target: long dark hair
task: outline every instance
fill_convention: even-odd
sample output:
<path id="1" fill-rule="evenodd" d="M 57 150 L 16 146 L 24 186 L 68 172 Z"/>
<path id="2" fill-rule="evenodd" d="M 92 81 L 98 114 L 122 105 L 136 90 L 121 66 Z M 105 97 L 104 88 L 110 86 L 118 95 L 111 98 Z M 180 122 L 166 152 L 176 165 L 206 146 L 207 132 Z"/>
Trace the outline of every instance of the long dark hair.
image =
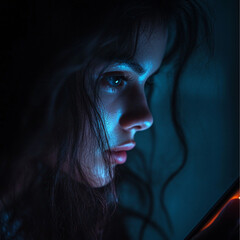
<path id="1" fill-rule="evenodd" d="M 92 74 L 96 61 L 100 60 L 109 63 L 116 60 L 133 59 L 136 49 L 140 27 L 152 28 L 158 23 L 170 28 L 170 43 L 163 64 L 174 61 L 174 87 L 172 95 L 172 117 L 177 133 L 183 144 L 186 159 L 187 149 L 184 136 L 177 119 L 176 100 L 179 79 L 188 59 L 200 38 L 202 29 L 207 37 L 210 30 L 205 10 L 197 1 L 178 0 L 164 1 L 147 0 L 135 1 L 111 1 L 105 5 L 103 0 L 95 3 L 88 1 L 60 1 L 31 1 L 3 4 L 4 11 L 2 25 L 6 41 L 3 46 L 2 67 L 1 135 L 0 178 L 1 184 L 0 193 L 3 210 L 10 210 L 9 222 L 20 219 L 22 223 L 14 234 L 26 234 L 27 237 L 37 239 L 75 239 L 80 235 L 85 239 L 98 239 L 101 235 L 103 226 L 116 202 L 114 180 L 104 188 L 92 188 L 81 166 L 81 158 L 86 155 L 85 149 L 89 142 L 102 150 L 103 158 L 111 176 L 109 160 L 103 151 L 108 144 L 105 128 L 99 110 L 98 86 Z M 69 161 L 71 175 L 76 174 L 81 177 L 81 184 L 60 172 L 65 161 Z M 57 162 L 52 170 L 45 169 L 41 163 L 43 159 L 50 159 L 53 151 Z M 90 133 L 85 131 L 86 124 L 90 125 Z"/>

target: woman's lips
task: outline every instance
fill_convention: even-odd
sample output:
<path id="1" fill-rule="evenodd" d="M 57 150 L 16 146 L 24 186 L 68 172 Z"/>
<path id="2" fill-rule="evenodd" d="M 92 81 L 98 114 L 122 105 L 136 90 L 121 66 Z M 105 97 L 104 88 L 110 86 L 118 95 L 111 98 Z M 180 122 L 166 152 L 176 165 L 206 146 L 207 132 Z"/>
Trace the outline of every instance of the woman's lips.
<path id="1" fill-rule="evenodd" d="M 125 163 L 127 159 L 127 155 L 126 151 L 128 151 L 134 148 L 136 144 L 135 141 L 131 140 L 133 141 L 128 141 L 111 149 L 110 150 L 110 156 L 112 163 L 117 164 L 121 164 Z"/>

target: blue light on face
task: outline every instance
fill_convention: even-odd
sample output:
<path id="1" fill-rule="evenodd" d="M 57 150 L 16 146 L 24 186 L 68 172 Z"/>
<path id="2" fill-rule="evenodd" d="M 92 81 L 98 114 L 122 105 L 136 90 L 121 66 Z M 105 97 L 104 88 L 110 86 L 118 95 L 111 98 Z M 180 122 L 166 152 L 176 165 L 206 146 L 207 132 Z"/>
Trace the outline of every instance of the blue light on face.
<path id="1" fill-rule="evenodd" d="M 153 63 L 149 61 L 150 62 L 146 62 L 145 64 L 145 68 L 146 70 L 144 74 L 139 77 L 139 79 L 141 82 L 146 81 L 151 74 L 153 67 Z"/>
<path id="2" fill-rule="evenodd" d="M 146 61 L 142 63 L 142 65 L 136 62 L 130 61 L 131 62 L 121 63 L 116 63 L 111 66 L 113 67 L 110 67 L 111 71 L 115 71 L 130 72 L 137 75 L 140 82 L 146 81 L 147 79 L 152 73 L 154 65 L 153 62 L 149 61 Z"/>

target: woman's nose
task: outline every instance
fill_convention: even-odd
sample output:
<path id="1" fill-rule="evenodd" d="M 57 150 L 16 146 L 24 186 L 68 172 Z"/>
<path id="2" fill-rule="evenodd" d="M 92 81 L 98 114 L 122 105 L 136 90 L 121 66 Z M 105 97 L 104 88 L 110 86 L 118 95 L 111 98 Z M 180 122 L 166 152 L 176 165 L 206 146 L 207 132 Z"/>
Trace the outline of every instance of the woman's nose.
<path id="1" fill-rule="evenodd" d="M 145 96 L 145 95 L 140 98 L 138 98 L 135 96 L 129 101 L 125 110 L 121 116 L 119 122 L 120 126 L 125 130 L 128 131 L 133 130 L 138 131 L 142 131 L 147 129 L 151 127 L 153 123 L 153 118 L 148 106 Z"/>

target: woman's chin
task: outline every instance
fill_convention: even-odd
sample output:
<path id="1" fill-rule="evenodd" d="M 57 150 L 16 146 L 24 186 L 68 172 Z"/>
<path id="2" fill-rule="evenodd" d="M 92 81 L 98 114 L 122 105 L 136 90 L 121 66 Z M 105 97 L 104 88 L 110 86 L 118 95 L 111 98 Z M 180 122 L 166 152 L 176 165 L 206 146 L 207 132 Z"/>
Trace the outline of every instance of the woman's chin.
<path id="1" fill-rule="evenodd" d="M 108 175 L 94 177 L 93 179 L 89 180 L 90 185 L 94 188 L 98 188 L 106 186 L 108 184 L 113 181 L 113 175 L 112 177 Z"/>
<path id="2" fill-rule="evenodd" d="M 81 178 L 79 173 L 76 171 L 74 175 L 70 175 L 71 170 L 69 166 L 69 164 L 65 163 L 62 169 L 63 173 L 67 174 L 68 175 L 77 182 L 89 185 L 94 188 L 98 188 L 103 187 L 108 184 L 113 180 L 115 173 L 115 166 L 110 167 L 110 169 L 109 169 L 102 164 L 94 167 L 87 166 L 83 167 L 84 171 L 84 179 Z"/>
<path id="3" fill-rule="evenodd" d="M 100 166 L 94 169 L 91 169 L 91 170 L 87 172 L 86 176 L 89 183 L 93 188 L 96 188 L 103 187 L 108 184 L 113 180 L 115 173 L 115 167 L 113 166 L 109 169 L 104 166 Z"/>

